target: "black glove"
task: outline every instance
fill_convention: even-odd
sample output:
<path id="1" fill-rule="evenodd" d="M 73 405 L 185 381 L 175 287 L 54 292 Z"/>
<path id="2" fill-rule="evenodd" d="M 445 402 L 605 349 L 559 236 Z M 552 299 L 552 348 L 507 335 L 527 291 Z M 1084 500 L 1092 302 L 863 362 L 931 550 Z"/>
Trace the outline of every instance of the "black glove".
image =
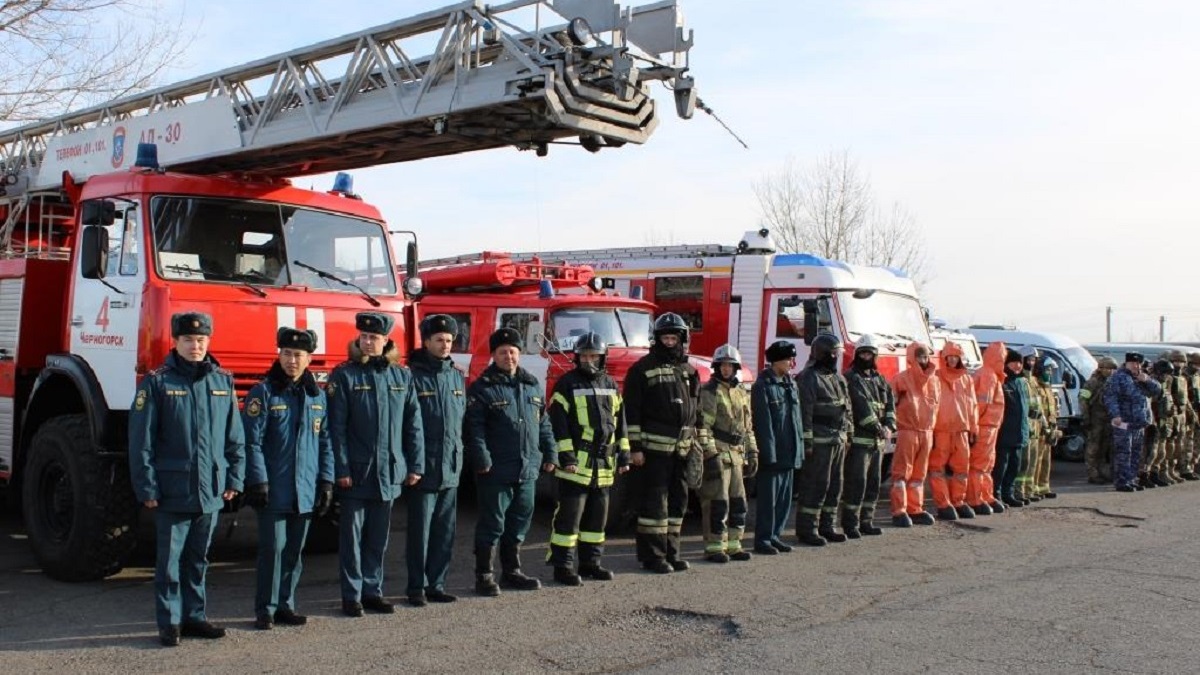
<path id="1" fill-rule="evenodd" d="M 325 516 L 332 504 L 333 500 L 333 483 L 326 481 L 322 481 L 318 483 L 314 509 L 315 516 L 319 518 Z"/>
<path id="2" fill-rule="evenodd" d="M 704 460 L 703 477 L 706 480 L 719 478 L 722 470 L 722 461 L 720 455 L 718 454 Z"/>
<path id="3" fill-rule="evenodd" d="M 253 508 L 260 509 L 265 508 L 268 504 L 269 487 L 267 483 L 259 483 L 248 487 L 246 491 L 246 504 Z"/>
<path id="4" fill-rule="evenodd" d="M 751 456 L 746 458 L 743 470 L 743 478 L 752 478 L 758 473 L 758 460 L 756 456 Z"/>

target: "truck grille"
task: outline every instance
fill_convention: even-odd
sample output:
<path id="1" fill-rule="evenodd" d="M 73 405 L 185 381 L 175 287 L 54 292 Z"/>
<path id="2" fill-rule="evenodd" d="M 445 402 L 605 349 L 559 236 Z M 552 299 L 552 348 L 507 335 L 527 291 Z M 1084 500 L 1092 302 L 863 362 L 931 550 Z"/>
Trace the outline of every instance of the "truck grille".
<path id="1" fill-rule="evenodd" d="M 234 362 L 231 367 L 225 366 L 228 360 L 222 360 L 222 364 L 233 373 L 234 381 L 239 400 L 243 401 L 251 388 L 263 380 L 272 363 L 269 361 L 256 367 L 251 363 L 247 363 L 248 359 L 227 359 Z M 341 361 L 330 358 L 314 358 L 309 368 L 319 383 L 323 386 L 327 380 L 329 372 Z"/>

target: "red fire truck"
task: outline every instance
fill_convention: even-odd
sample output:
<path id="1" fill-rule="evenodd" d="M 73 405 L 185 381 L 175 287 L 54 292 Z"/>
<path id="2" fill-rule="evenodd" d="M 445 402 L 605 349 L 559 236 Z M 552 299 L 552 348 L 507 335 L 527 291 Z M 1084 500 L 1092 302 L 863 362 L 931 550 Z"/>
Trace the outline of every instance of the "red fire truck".
<path id="1" fill-rule="evenodd" d="M 491 357 L 487 338 L 496 329 L 510 326 L 526 337 L 522 366 L 541 379 L 550 391 L 559 377 L 573 368 L 573 347 L 577 336 L 589 331 L 601 334 L 609 346 L 607 369 L 620 386 L 628 369 L 649 350 L 655 306 L 643 300 L 627 297 L 603 287 L 612 283 L 597 276 L 589 265 L 549 264 L 540 259 L 516 260 L 504 253 L 486 253 L 421 262 L 418 272 L 424 289 L 418 307 L 418 316 L 442 313 L 455 317 L 461 330 L 451 356 L 474 379 L 487 367 Z M 694 356 L 690 360 L 706 381 L 711 371 L 711 360 Z M 748 382 L 749 370 L 743 373 Z"/>
<path id="2" fill-rule="evenodd" d="M 801 367 L 809 350 L 805 341 L 821 329 L 836 333 L 848 346 L 865 333 L 877 334 L 886 343 L 879 357 L 880 371 L 889 378 L 905 366 L 905 349 L 914 340 L 932 345 L 923 309 L 912 281 L 900 270 L 856 265 L 808 254 L 778 254 L 768 230 L 748 231 L 737 245 L 685 245 L 519 253 L 517 257 L 539 256 L 542 260 L 593 266 L 597 273 L 614 279 L 617 291 L 650 301 L 660 310 L 682 314 L 693 329 L 692 352 L 707 355 L 726 342 L 736 345 L 750 368 L 762 368 L 765 347 L 776 340 L 790 340 L 797 345 Z"/>
<path id="3" fill-rule="evenodd" d="M 286 178 L 507 146 L 544 153 L 548 144 L 572 137 L 590 151 L 646 141 L 658 122 L 647 82 L 657 79 L 672 83 L 678 113 L 688 118 L 695 100 L 685 61 L 691 44 L 674 1 L 625 9 L 613 3 L 518 0 L 493 9 L 466 2 L 0 134 L 0 472 L 0 486 L 19 499 L 33 551 L 46 573 L 66 581 L 98 578 L 119 571 L 135 542 L 137 512 L 126 465 L 126 417 L 138 380 L 163 361 L 170 347 L 169 317 L 180 310 L 203 310 L 214 317 L 213 355 L 235 375 L 239 395 L 260 378 L 275 357 L 274 334 L 279 325 L 308 327 L 321 336 L 313 367 L 320 377 L 341 360 L 353 332 L 353 313 L 371 308 L 398 316 L 398 344 L 409 344 L 418 277 L 397 286 L 392 237 L 377 210 L 357 199 L 342 174 L 329 194 L 294 188 Z M 438 45 L 427 58 L 408 53 Z M 416 268 L 415 236 L 407 255 Z"/>

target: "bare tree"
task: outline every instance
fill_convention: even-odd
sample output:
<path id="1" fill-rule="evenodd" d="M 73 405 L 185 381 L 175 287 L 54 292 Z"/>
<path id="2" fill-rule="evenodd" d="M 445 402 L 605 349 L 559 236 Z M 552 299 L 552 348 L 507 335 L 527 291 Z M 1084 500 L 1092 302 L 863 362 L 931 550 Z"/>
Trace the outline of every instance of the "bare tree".
<path id="1" fill-rule="evenodd" d="M 148 88 L 167 69 L 188 45 L 182 30 L 182 17 L 172 19 L 160 0 L 0 0 L 0 122 L 15 122 L 42 119 Z"/>
<path id="2" fill-rule="evenodd" d="M 762 216 L 762 223 L 772 231 L 782 250 L 813 253 L 829 258 L 856 263 L 902 269 L 919 285 L 928 280 L 929 268 L 923 237 L 915 216 L 898 202 L 885 209 L 878 205 L 870 181 L 847 151 L 831 153 L 820 158 L 809 169 L 799 170 L 790 159 L 781 171 L 767 175 L 754 185 Z"/>

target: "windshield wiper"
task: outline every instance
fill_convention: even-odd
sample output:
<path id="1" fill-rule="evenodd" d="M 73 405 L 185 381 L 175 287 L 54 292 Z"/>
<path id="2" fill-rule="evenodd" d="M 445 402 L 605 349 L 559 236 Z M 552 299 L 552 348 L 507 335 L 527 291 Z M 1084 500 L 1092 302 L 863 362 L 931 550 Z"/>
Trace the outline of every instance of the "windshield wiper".
<path id="1" fill-rule="evenodd" d="M 182 265 L 176 264 L 164 266 L 165 271 L 166 270 L 191 274 L 200 274 L 206 279 L 210 276 L 220 280 L 233 282 L 249 290 L 259 297 L 263 298 L 267 297 L 267 293 L 257 286 L 249 282 L 236 277 L 202 269 L 198 269 L 186 264 Z"/>
<path id="2" fill-rule="evenodd" d="M 321 278 L 335 281 L 358 290 L 364 298 L 374 306 L 378 307 L 382 304 L 378 300 L 362 287 L 350 281 L 341 278 L 335 275 L 317 268 L 298 260 L 294 260 L 293 264 L 316 274 Z"/>
<path id="3" fill-rule="evenodd" d="M 621 319 L 620 312 L 619 310 L 614 310 L 614 313 L 619 330 L 620 330 L 623 342 L 623 346 L 629 346 L 629 341 Z"/>

